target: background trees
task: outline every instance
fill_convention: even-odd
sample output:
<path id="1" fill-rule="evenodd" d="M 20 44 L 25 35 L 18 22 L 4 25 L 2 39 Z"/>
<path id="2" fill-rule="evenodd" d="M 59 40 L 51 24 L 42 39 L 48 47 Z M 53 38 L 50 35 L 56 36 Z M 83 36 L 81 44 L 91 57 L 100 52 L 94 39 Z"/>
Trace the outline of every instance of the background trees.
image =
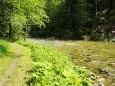
<path id="1" fill-rule="evenodd" d="M 30 35 L 34 37 L 53 37 L 63 39 L 84 39 L 89 40 L 87 39 L 96 40 L 100 40 L 104 41 L 110 39 L 111 37 L 111 31 L 115 29 L 115 15 L 114 17 L 115 9 L 115 1 L 113 0 L 66 0 L 19 0 L 4 0 L 0 1 L 0 35 L 11 38 L 13 37 L 17 39 L 20 36 L 24 35 L 25 38 L 31 27 Z"/>
<path id="2" fill-rule="evenodd" d="M 43 0 L 2 0 L 0 3 L 0 24 L 1 22 L 0 27 L 0 34 L 3 36 L 15 39 L 17 39 L 21 36 L 26 36 L 26 34 L 30 28 L 30 26 L 34 25 L 36 24 L 40 26 L 44 26 L 45 25 L 44 23 L 47 19 L 48 17 L 45 12 L 44 9 L 45 5 L 45 1 Z"/>
<path id="3" fill-rule="evenodd" d="M 36 30 L 37 34 L 36 36 L 39 37 L 52 37 L 52 36 L 56 38 L 65 39 L 84 39 L 99 40 L 103 40 L 103 42 L 106 38 L 106 40 L 110 38 L 110 34 L 111 34 L 112 27 L 114 27 L 114 23 L 113 23 L 115 19 L 114 20 L 115 15 L 114 17 L 113 13 L 114 15 L 115 5 L 114 6 L 115 1 L 113 0 L 104 0 L 106 1 L 100 0 L 47 0 L 47 6 L 46 10 L 48 17 L 49 15 L 50 21 L 47 25 L 46 23 L 46 28 L 41 30 L 41 29 Z M 34 29 L 30 32 L 32 33 L 32 32 Z M 35 34 L 34 35 L 35 37 Z"/>

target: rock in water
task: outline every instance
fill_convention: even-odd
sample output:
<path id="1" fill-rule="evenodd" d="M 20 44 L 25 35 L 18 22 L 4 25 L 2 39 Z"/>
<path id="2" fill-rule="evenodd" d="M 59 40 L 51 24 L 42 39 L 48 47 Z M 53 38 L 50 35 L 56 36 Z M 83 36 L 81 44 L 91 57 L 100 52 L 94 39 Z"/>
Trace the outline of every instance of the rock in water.
<path id="1" fill-rule="evenodd" d="M 101 82 L 98 82 L 93 85 L 94 86 L 103 86 L 105 85 Z"/>
<path id="2" fill-rule="evenodd" d="M 97 79 L 97 80 L 96 84 L 95 82 L 93 86 L 104 86 L 104 83 L 105 79 L 104 78 L 101 78 Z"/>

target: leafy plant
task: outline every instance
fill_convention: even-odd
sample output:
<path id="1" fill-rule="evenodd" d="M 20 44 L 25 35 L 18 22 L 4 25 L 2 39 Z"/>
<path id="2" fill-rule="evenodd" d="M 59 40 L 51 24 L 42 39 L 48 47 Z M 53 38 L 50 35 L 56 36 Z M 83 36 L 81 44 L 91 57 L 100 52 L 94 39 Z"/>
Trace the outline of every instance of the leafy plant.
<path id="1" fill-rule="evenodd" d="M 48 47 L 33 43 L 25 42 L 21 42 L 19 43 L 25 46 L 30 47 L 30 48 L 32 51 L 32 55 L 34 67 L 32 71 L 32 77 L 30 81 L 29 82 L 30 86 L 32 84 L 34 86 L 93 86 L 93 82 L 95 78 L 95 74 L 90 71 L 87 69 L 83 67 L 75 67 L 69 58 L 64 53 L 59 51 L 60 50 L 53 49 Z"/>
<path id="2" fill-rule="evenodd" d="M 0 3 L 0 24 L 1 22 L 0 26 L 1 32 L 0 31 L 1 35 L 2 35 L 6 37 L 13 38 L 14 40 L 18 39 L 23 36 L 26 37 L 27 37 L 27 35 L 31 26 L 34 25 L 38 25 L 39 27 L 44 26 L 45 26 L 45 22 L 48 21 L 48 17 L 45 12 L 44 7 L 45 9 L 45 0 L 19 0 L 21 1 L 17 0 L 2 0 Z"/>
<path id="3" fill-rule="evenodd" d="M 0 56 L 7 54 L 9 48 L 9 44 L 5 41 L 1 39 L 0 40 Z"/>

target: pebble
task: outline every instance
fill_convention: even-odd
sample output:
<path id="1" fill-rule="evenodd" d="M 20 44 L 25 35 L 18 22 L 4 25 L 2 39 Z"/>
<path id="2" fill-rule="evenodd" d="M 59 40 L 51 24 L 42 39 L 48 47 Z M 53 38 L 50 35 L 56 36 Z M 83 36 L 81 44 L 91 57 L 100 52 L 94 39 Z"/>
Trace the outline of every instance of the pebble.
<path id="1" fill-rule="evenodd" d="M 97 77 L 98 78 L 96 84 L 95 82 L 93 86 L 104 86 L 104 84 L 105 78 L 101 78 Z"/>
<path id="2" fill-rule="evenodd" d="M 103 82 L 106 80 L 104 78 L 101 78 L 96 81 Z"/>
<path id="3" fill-rule="evenodd" d="M 94 86 L 103 86 L 105 85 L 101 82 L 98 82 L 93 85 Z"/>
<path id="4" fill-rule="evenodd" d="M 110 66 L 115 67 L 115 63 L 109 63 Z"/>

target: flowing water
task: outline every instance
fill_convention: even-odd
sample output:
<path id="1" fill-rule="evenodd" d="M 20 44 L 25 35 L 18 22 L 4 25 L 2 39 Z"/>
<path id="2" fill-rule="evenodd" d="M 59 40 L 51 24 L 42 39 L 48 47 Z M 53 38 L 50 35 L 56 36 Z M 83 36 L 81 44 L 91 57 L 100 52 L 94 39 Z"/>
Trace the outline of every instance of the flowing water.
<path id="1" fill-rule="evenodd" d="M 36 39 L 29 39 L 29 40 L 38 42 L 38 43 L 48 46 L 55 48 L 57 48 L 69 55 L 69 56 L 72 60 L 75 65 L 78 66 L 84 66 L 91 70 L 93 72 L 98 76 L 102 78 L 105 78 L 105 86 L 115 86 L 115 43 L 96 42 L 92 42 L 78 41 L 66 41 L 54 40 Z"/>

